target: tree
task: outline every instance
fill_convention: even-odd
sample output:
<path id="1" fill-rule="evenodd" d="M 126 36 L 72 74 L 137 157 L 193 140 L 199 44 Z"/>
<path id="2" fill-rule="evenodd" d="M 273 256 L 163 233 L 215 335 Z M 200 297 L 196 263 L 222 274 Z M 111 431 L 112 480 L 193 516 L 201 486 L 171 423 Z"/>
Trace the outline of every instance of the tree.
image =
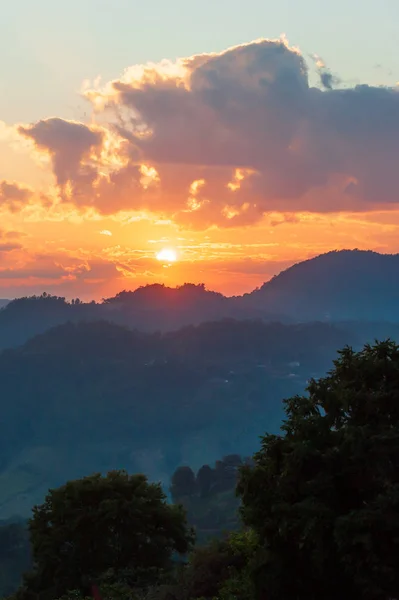
<path id="1" fill-rule="evenodd" d="M 215 466 L 213 492 L 221 492 L 229 490 L 235 490 L 239 468 L 243 463 L 241 456 L 236 454 L 226 455 L 222 460 L 216 461 Z"/>
<path id="2" fill-rule="evenodd" d="M 263 439 L 261 449 L 255 456 L 254 468 L 244 466 L 238 488 L 243 504 L 242 512 L 245 523 L 253 527 L 261 541 L 258 567 L 253 574 L 259 598 L 306 600 L 346 598 L 353 600 L 384 600 L 399 598 L 399 347 L 389 340 L 373 345 L 367 345 L 359 353 L 347 347 L 340 352 L 332 370 L 324 379 L 310 381 L 307 396 L 297 396 L 285 401 L 286 419 L 282 428 L 282 436 L 266 435 Z"/>
<path id="3" fill-rule="evenodd" d="M 178 467 L 172 476 L 170 490 L 172 498 L 174 502 L 179 502 L 183 498 L 187 496 L 193 496 L 197 491 L 197 484 L 194 472 L 189 466 L 182 466 Z"/>
<path id="4" fill-rule="evenodd" d="M 68 483 L 62 487 L 50 491 L 42 505 L 35 507 L 29 525 L 35 569 L 25 579 L 21 597 L 34 597 L 40 600 L 52 600 L 71 590 L 85 591 L 90 582 L 99 578 L 106 572 L 113 572 L 117 582 L 119 573 L 140 573 L 141 578 L 144 570 L 160 570 L 170 567 L 173 553 L 185 554 L 190 549 L 192 534 L 187 528 L 185 515 L 181 507 L 169 505 L 159 484 L 149 484 L 144 474 L 129 476 L 125 471 L 114 471 L 105 476 L 98 474 Z"/>
<path id="5" fill-rule="evenodd" d="M 197 484 L 201 497 L 205 498 L 209 495 L 214 478 L 214 471 L 208 464 L 204 465 L 198 470 L 196 478 Z"/>

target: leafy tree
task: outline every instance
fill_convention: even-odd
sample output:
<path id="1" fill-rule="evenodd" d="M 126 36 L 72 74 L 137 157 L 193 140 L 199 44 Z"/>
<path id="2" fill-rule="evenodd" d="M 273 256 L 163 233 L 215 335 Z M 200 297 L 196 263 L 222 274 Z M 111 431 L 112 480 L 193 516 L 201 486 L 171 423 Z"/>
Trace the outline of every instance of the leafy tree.
<path id="1" fill-rule="evenodd" d="M 199 490 L 200 495 L 204 498 L 208 496 L 210 492 L 212 484 L 214 480 L 213 469 L 208 465 L 204 465 L 198 470 L 197 474 L 196 479 Z"/>
<path id="2" fill-rule="evenodd" d="M 181 507 L 169 505 L 159 484 L 149 484 L 144 474 L 129 476 L 125 471 L 114 471 L 105 476 L 95 475 L 71 482 L 55 490 L 51 490 L 42 505 L 35 508 L 29 525 L 35 569 L 24 578 L 24 584 L 20 592 L 21 597 L 53 600 L 72 590 L 87 591 L 87 586 L 111 569 L 117 582 L 119 575 L 129 570 L 142 576 L 143 571 L 160 570 L 170 567 L 173 553 L 184 554 L 189 550 L 192 540 L 192 533 L 187 529 L 185 515 Z"/>
<path id="3" fill-rule="evenodd" d="M 211 543 L 204 547 L 197 548 L 191 556 L 185 575 L 186 585 L 186 598 L 212 598 L 217 596 L 219 590 L 222 585 L 230 576 L 231 568 L 239 568 L 244 566 L 245 562 L 240 554 L 233 552 L 227 540 L 213 540 Z"/>
<path id="4" fill-rule="evenodd" d="M 170 491 L 174 502 L 179 502 L 183 498 L 187 496 L 191 496 L 197 492 L 197 484 L 194 472 L 189 466 L 182 466 L 178 467 L 172 476 L 171 481 Z"/>
<path id="5" fill-rule="evenodd" d="M 239 558 L 238 568 L 233 563 L 229 569 L 229 577 L 224 581 L 222 581 L 217 596 L 218 600 L 232 600 L 238 598 L 241 600 L 253 600 L 255 592 L 253 581 L 251 575 L 253 569 L 255 568 L 258 551 L 259 542 L 256 534 L 250 528 L 243 531 L 231 534 L 228 541 L 228 546 L 233 557 Z"/>
<path id="6" fill-rule="evenodd" d="M 384 600 L 399 598 L 399 347 L 389 340 L 366 346 L 359 353 L 348 347 L 341 350 L 333 368 L 325 378 L 310 381 L 307 397 L 296 396 L 285 401 L 286 415 L 282 435 L 266 435 L 263 439 L 261 449 L 255 456 L 255 467 L 244 467 L 238 490 L 242 498 L 244 522 L 256 531 L 261 542 L 259 567 L 253 573 L 259 598 L 306 600 L 346 598 L 353 600 Z"/>

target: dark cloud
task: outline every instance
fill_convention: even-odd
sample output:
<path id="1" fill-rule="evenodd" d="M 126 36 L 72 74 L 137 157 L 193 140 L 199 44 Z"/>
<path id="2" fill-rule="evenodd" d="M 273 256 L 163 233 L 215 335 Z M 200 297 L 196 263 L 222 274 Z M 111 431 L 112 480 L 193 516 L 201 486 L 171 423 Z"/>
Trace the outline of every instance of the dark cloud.
<path id="1" fill-rule="evenodd" d="M 85 188 L 90 189 L 97 175 L 96 169 L 88 163 L 84 164 L 83 160 L 87 158 L 91 150 L 101 147 L 103 139 L 102 133 L 83 124 L 56 118 L 50 118 L 36 123 L 36 124 L 24 127 L 19 127 L 19 133 L 33 140 L 35 144 L 39 149 L 47 151 L 52 157 L 54 173 L 58 184 L 64 192 L 67 183 L 72 184 L 71 194 L 81 191 Z"/>
<path id="2" fill-rule="evenodd" d="M 332 90 L 333 88 L 334 87 L 340 83 L 340 80 L 330 72 L 327 70 L 323 70 L 319 72 L 320 77 L 320 80 L 322 85 L 325 89 Z"/>
<path id="3" fill-rule="evenodd" d="M 338 79 L 317 59 L 321 86 L 317 88 L 309 86 L 307 65 L 302 55 L 282 41 L 262 40 L 233 48 L 219 54 L 199 55 L 181 61 L 168 70 L 162 65 L 129 72 L 104 92 L 91 92 L 87 95 L 97 103 L 102 100 L 115 115 L 111 130 L 120 142 L 114 149 L 115 165 L 104 174 L 104 162 L 99 148 L 105 139 L 101 132 L 80 124 L 53 119 L 20 130 L 52 155 L 57 182 L 64 188 L 68 183 L 75 193 L 69 199 L 80 205 L 94 206 L 102 213 L 147 209 L 172 218 L 186 227 L 205 228 L 213 224 L 221 226 L 245 226 L 259 220 L 264 213 L 275 211 L 289 213 L 297 211 L 329 212 L 373 210 L 377 208 L 398 206 L 399 94 L 398 89 L 361 85 L 340 90 Z M 140 162 L 155 169 L 155 175 L 144 180 Z M 98 161 L 88 161 L 87 157 L 93 149 L 98 149 Z"/>

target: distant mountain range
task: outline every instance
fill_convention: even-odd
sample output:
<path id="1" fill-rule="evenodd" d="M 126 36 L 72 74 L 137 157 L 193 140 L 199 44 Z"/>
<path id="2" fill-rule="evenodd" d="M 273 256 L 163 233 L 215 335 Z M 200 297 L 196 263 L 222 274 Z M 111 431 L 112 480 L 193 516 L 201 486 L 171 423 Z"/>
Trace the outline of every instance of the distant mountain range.
<path id="1" fill-rule="evenodd" d="M 158 284 L 141 287 L 133 291 L 124 291 L 99 303 L 68 302 L 63 298 L 46 295 L 13 300 L 0 310 L 0 349 L 21 344 L 34 335 L 44 332 L 49 328 L 67 322 L 106 320 L 146 332 L 171 331 L 187 325 L 192 325 L 228 318 L 239 319 L 260 319 L 266 322 L 277 322 L 286 323 L 317 321 L 336 322 L 340 321 L 387 322 L 399 323 L 399 255 L 379 254 L 371 251 L 346 250 L 330 252 L 297 264 L 287 269 L 249 294 L 230 298 L 206 289 L 204 285 L 185 284 L 174 289 Z"/>
<path id="2" fill-rule="evenodd" d="M 175 466 L 186 462 L 195 467 L 232 452 L 251 455 L 263 431 L 277 432 L 282 420 L 282 399 L 303 391 L 308 377 L 323 375 L 339 349 L 348 343 L 358 349 L 366 342 L 389 337 L 399 341 L 399 257 L 359 251 L 344 251 L 325 254 L 287 269 L 252 293 L 230 299 L 201 285 L 186 284 L 177 288 L 154 285 L 122 292 L 97 304 L 45 295 L 13 300 L 0 310 L 0 388 L 2 427 L 0 443 L 0 518 L 27 514 L 33 503 L 41 501 L 49 486 L 59 485 L 67 479 L 98 471 L 120 468 L 145 472 L 153 479 L 167 481 Z"/>

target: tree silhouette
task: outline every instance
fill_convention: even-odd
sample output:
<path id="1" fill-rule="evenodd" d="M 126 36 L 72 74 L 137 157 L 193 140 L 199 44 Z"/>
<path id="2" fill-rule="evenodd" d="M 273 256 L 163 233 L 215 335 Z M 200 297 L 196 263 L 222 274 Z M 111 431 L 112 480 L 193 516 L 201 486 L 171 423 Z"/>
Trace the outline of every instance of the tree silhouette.
<path id="1" fill-rule="evenodd" d="M 19 594 L 21 598 L 37 598 L 41 600 L 51 600 L 61 596 L 70 590 L 85 591 L 89 583 L 111 569 L 116 575 L 128 571 L 132 573 L 152 572 L 169 567 L 173 553 L 185 554 L 190 547 L 192 536 L 186 525 L 185 515 L 181 507 L 168 505 L 160 485 L 148 483 L 144 475 L 129 476 L 125 471 L 114 471 L 105 476 L 95 475 L 70 482 L 60 488 L 50 491 L 42 505 L 34 508 L 30 526 L 30 532 L 35 569 L 24 578 L 24 584 Z"/>
<path id="2" fill-rule="evenodd" d="M 348 347 L 341 351 L 332 371 L 324 378 L 309 383 L 308 396 L 296 396 L 285 401 L 287 417 L 282 428 L 283 435 L 267 435 L 263 438 L 261 450 L 255 454 L 255 467 L 244 467 L 238 490 L 242 498 L 244 522 L 257 532 L 262 541 L 263 559 L 254 574 L 260 598 L 276 599 L 289 598 L 304 600 L 347 598 L 354 600 L 384 600 L 399 598 L 399 347 L 389 340 L 356 352 Z"/>
<path id="3" fill-rule="evenodd" d="M 191 496 L 197 492 L 197 484 L 194 472 L 189 466 L 182 466 L 178 467 L 172 476 L 170 490 L 173 501 L 177 503 L 186 496 Z"/>

